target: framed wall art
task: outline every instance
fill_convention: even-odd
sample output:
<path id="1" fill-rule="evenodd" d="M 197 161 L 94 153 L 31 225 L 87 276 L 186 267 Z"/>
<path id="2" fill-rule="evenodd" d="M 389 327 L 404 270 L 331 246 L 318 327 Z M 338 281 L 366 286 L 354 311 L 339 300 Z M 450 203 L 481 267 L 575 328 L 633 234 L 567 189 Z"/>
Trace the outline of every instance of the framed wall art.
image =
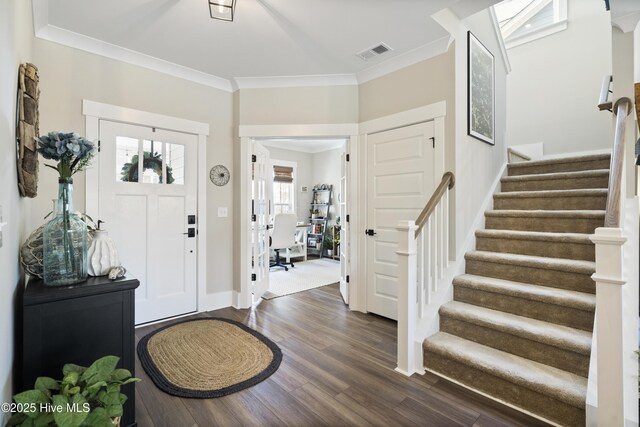
<path id="1" fill-rule="evenodd" d="M 469 30 L 467 34 L 468 72 L 468 135 L 478 139 L 491 145 L 495 145 L 495 60 L 492 54 Z"/>

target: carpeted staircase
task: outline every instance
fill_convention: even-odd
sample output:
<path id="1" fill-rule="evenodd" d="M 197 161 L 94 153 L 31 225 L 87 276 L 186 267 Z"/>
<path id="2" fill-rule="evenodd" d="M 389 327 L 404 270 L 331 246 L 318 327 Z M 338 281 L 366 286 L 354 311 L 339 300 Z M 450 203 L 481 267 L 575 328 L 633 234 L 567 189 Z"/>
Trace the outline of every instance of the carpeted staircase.
<path id="1" fill-rule="evenodd" d="M 486 229 L 476 231 L 476 250 L 465 254 L 466 274 L 454 278 L 454 301 L 440 307 L 440 332 L 424 341 L 424 368 L 559 425 L 584 426 L 587 381 L 595 306 L 595 285 L 590 276 L 595 271 L 594 248 L 588 236 L 604 223 L 610 156 L 606 154 L 516 163 L 508 165 L 508 176 L 501 180 L 501 192 L 494 195 L 494 209 L 486 212 Z"/>

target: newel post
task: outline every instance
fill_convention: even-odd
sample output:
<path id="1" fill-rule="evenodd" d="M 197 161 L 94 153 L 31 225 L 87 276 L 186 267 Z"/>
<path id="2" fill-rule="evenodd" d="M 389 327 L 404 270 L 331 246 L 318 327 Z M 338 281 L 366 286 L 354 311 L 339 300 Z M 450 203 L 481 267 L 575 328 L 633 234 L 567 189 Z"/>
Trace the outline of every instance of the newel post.
<path id="1" fill-rule="evenodd" d="M 416 291 L 417 275 L 417 247 L 415 235 L 417 227 L 414 221 L 402 221 L 396 228 L 398 232 L 398 248 L 397 252 L 398 258 L 398 312 L 397 335 L 397 366 L 396 371 L 404 375 L 409 376 L 416 372 L 415 367 L 415 338 L 417 307 L 417 295 Z"/>
<path id="2" fill-rule="evenodd" d="M 626 241 L 621 228 L 604 228 L 597 228 L 590 238 L 596 246 L 596 271 L 591 277 L 596 283 L 596 316 L 597 362 L 597 422 L 599 426 L 618 427 L 624 427 L 623 320 L 622 286 L 627 282 L 623 277 L 623 245 Z"/>

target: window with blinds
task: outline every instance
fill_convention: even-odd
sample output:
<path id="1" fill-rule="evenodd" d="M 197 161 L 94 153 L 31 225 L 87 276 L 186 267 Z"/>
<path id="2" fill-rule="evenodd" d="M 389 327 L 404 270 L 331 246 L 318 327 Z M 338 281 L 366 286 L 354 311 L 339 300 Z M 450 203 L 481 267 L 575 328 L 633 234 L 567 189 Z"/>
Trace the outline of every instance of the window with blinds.
<path id="1" fill-rule="evenodd" d="M 285 213 L 295 213 L 294 202 L 294 184 L 293 167 L 274 165 L 273 201 L 274 207 L 274 214 Z"/>

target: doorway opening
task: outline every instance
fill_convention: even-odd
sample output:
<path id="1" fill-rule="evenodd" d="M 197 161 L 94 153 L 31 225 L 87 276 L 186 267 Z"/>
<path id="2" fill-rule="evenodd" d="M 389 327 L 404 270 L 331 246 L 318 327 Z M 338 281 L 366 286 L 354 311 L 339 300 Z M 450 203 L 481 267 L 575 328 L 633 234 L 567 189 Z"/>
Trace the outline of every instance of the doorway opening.
<path id="1" fill-rule="evenodd" d="M 268 154 L 269 162 L 267 184 L 270 197 L 269 216 L 270 253 L 268 287 L 262 298 L 270 299 L 341 282 L 346 282 L 346 254 L 343 241 L 342 223 L 345 218 L 347 202 L 346 152 L 347 138 L 323 138 L 319 139 L 299 138 L 260 139 L 255 142 L 263 147 Z M 342 299 L 349 301 L 345 286 Z M 258 295 L 254 294 L 254 302 Z"/>

